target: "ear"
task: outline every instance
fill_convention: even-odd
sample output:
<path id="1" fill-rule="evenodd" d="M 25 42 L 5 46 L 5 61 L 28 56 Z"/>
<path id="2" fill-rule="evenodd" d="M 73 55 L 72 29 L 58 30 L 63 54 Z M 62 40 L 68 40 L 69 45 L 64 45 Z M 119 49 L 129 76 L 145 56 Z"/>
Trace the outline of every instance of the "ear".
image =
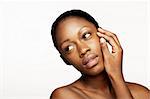
<path id="1" fill-rule="evenodd" d="M 62 56 L 64 55 L 60 55 L 60 56 L 67 65 L 72 65 Z"/>

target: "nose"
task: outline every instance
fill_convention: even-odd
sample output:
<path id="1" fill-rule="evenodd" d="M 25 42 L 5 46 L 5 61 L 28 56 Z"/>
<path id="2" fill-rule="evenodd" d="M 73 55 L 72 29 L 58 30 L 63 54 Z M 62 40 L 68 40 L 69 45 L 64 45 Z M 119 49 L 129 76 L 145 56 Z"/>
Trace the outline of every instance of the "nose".
<path id="1" fill-rule="evenodd" d="M 78 48 L 79 48 L 79 55 L 81 59 L 89 50 L 90 52 L 90 48 L 85 44 L 83 43 L 81 44 L 80 44 Z"/>

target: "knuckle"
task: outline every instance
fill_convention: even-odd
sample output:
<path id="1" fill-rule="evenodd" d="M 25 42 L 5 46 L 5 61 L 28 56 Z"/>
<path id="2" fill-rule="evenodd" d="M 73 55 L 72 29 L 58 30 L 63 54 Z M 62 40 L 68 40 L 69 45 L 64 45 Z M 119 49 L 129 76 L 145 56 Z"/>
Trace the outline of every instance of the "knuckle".
<path id="1" fill-rule="evenodd" d="M 123 53 L 123 50 L 120 46 L 118 50 L 120 53 Z"/>
<path id="2" fill-rule="evenodd" d="M 102 47 L 106 47 L 108 45 L 106 43 L 102 43 L 101 45 Z"/>
<path id="3" fill-rule="evenodd" d="M 110 35 L 108 38 L 109 41 L 113 41 L 113 39 Z"/>
<path id="4" fill-rule="evenodd" d="M 114 33 L 112 33 L 112 37 L 116 37 L 118 36 Z"/>

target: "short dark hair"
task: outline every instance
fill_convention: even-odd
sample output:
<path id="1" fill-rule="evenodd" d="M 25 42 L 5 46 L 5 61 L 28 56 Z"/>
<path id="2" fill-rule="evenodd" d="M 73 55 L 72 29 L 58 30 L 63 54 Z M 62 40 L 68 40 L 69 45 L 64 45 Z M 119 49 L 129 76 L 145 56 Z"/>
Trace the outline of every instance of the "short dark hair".
<path id="1" fill-rule="evenodd" d="M 58 48 L 56 40 L 56 35 L 55 37 L 56 32 L 55 34 L 58 25 L 60 21 L 64 20 L 64 19 L 72 16 L 79 17 L 83 18 L 90 22 L 94 24 L 97 29 L 99 26 L 95 19 L 89 14 L 86 12 L 81 10 L 73 9 L 74 10 L 70 10 L 63 13 L 56 19 L 52 25 L 51 29 L 51 33 L 53 42 L 56 49 L 58 50 Z"/>

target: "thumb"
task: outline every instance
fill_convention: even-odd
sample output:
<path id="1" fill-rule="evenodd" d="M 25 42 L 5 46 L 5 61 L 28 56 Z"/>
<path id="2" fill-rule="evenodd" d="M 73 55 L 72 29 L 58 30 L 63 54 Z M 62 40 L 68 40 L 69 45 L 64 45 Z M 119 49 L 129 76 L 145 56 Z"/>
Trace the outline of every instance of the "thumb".
<path id="1" fill-rule="evenodd" d="M 110 54 L 107 44 L 106 40 L 104 38 L 100 38 L 100 42 L 101 48 L 103 53 L 104 59 L 108 58 Z"/>

